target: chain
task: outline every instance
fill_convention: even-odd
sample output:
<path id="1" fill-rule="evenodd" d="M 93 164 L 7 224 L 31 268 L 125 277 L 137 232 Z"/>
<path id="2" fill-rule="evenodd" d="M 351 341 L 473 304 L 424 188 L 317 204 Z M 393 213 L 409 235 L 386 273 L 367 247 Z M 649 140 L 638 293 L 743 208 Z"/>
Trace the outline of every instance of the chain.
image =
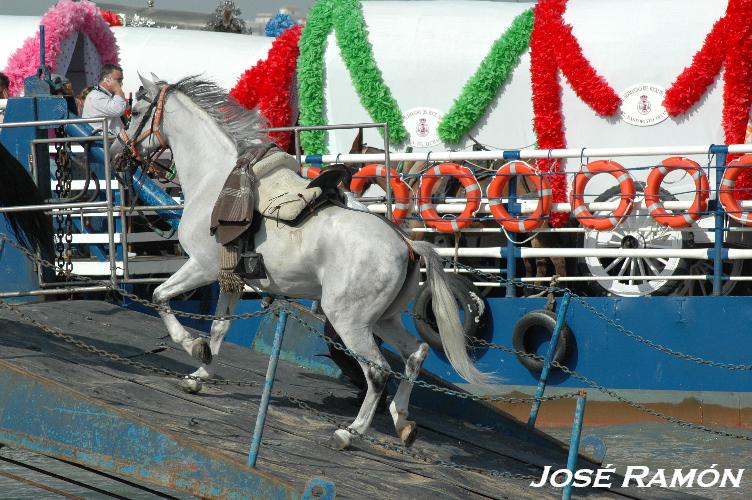
<path id="1" fill-rule="evenodd" d="M 518 287 L 544 291 L 551 293 L 569 293 L 572 299 L 581 304 L 583 308 L 617 330 L 619 332 L 646 346 L 677 358 L 705 366 L 711 366 L 734 371 L 752 371 L 752 364 L 739 364 L 719 362 L 680 352 L 641 336 L 627 328 L 616 320 L 610 317 L 587 302 L 585 298 L 574 293 L 570 289 L 553 286 L 547 286 L 535 285 L 506 279 L 484 272 L 463 264 L 459 263 L 459 267 L 468 270 L 473 274 L 504 284 L 511 284 Z M 443 260 L 454 265 L 452 261 L 445 259 Z"/>
<path id="2" fill-rule="evenodd" d="M 253 381 L 241 381 L 213 378 L 207 379 L 190 375 L 185 375 L 175 371 L 160 367 L 150 365 L 124 357 L 118 354 L 107 351 L 77 339 L 26 314 L 15 304 L 0 300 L 0 307 L 4 308 L 25 321 L 37 327 L 46 333 L 71 345 L 85 352 L 149 372 L 178 379 L 187 379 L 199 381 L 206 384 L 219 386 L 226 385 L 249 387 L 262 387 L 260 383 Z"/>
<path id="3" fill-rule="evenodd" d="M 290 317 L 295 319 L 308 331 L 321 338 L 328 344 L 336 349 L 341 351 L 358 361 L 392 376 L 396 379 L 411 382 L 418 386 L 454 397 L 476 401 L 495 402 L 503 402 L 515 404 L 524 403 L 529 403 L 538 400 L 554 400 L 576 398 L 578 393 L 569 393 L 560 395 L 537 398 L 533 397 L 527 397 L 519 398 L 496 396 L 482 396 L 462 391 L 458 391 L 419 379 L 411 379 L 404 374 L 390 369 L 386 366 L 382 365 L 359 354 L 346 347 L 341 343 L 327 337 L 298 316 L 294 311 L 289 311 Z"/>
<path id="4" fill-rule="evenodd" d="M 260 311 L 231 315 L 225 315 L 221 316 L 206 314 L 193 313 L 170 309 L 169 305 L 165 305 L 144 299 L 122 288 L 116 286 L 112 286 L 112 282 L 105 280 L 96 280 L 89 277 L 83 276 L 63 270 L 64 276 L 96 285 L 105 286 L 114 292 L 133 301 L 141 304 L 156 311 L 197 320 L 208 320 L 227 321 L 257 317 L 276 312 L 277 308 L 271 307 Z M 0 240 L 5 242 L 22 253 L 30 260 L 41 266 L 49 268 L 56 269 L 54 264 L 33 254 L 5 234 L 0 232 Z"/>
<path id="5" fill-rule="evenodd" d="M 525 480 L 538 480 L 539 476 L 534 476 L 495 470 L 490 470 L 470 467 L 442 459 L 434 460 L 421 453 L 414 450 L 408 449 L 401 445 L 385 440 L 376 438 L 363 434 L 357 432 L 340 423 L 335 419 L 329 415 L 313 408 L 305 402 L 295 397 L 282 393 L 277 393 L 277 395 L 283 397 L 300 408 L 313 414 L 321 420 L 333 425 L 339 429 L 347 430 L 352 437 L 369 443 L 373 445 L 429 464 L 442 466 L 464 471 L 477 473 L 488 476 Z"/>
<path id="6" fill-rule="evenodd" d="M 64 215 L 56 215 L 56 237 L 55 248 L 57 263 L 57 277 L 65 277 L 67 281 L 72 270 L 72 241 L 73 237 L 72 224 L 72 217 L 69 213 Z M 70 198 L 72 185 L 72 174 L 70 156 L 67 145 L 61 141 L 54 144 L 56 152 L 55 160 L 57 167 L 55 172 L 56 184 L 56 190 L 60 199 L 65 200 Z M 64 127 L 60 126 L 57 130 L 56 134 L 59 139 L 67 137 Z"/>

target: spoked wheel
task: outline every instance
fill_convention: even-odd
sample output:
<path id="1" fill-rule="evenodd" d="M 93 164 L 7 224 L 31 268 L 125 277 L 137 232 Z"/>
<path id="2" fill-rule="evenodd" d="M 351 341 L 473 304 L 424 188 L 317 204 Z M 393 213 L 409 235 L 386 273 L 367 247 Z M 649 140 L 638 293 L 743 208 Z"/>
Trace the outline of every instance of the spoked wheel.
<path id="1" fill-rule="evenodd" d="M 687 264 L 681 258 L 669 257 L 648 258 L 640 257 L 630 257 L 626 255 L 615 258 L 586 257 L 582 261 L 581 271 L 595 277 L 645 276 L 650 278 L 629 278 L 591 282 L 590 291 L 595 294 L 608 294 L 619 296 L 665 295 L 671 293 L 681 285 L 681 281 L 654 279 L 684 273 Z M 583 248 L 636 249 L 663 249 L 670 250 L 683 248 L 685 239 L 682 232 L 656 223 L 645 209 L 635 209 L 629 217 L 611 231 L 587 231 L 584 235 Z M 621 197 L 618 186 L 608 190 L 596 199 L 596 202 L 616 201 Z M 637 203 L 641 202 L 644 184 L 635 182 L 635 186 L 638 193 Z M 672 199 L 671 195 L 664 193 L 663 200 Z M 605 215 L 602 211 L 594 215 Z"/>
<path id="2" fill-rule="evenodd" d="M 713 289 L 712 274 L 713 276 L 713 262 L 706 260 L 692 260 L 689 265 L 687 274 L 694 275 L 706 275 L 712 278 L 705 280 L 689 280 L 682 282 L 681 286 L 674 292 L 675 295 L 688 296 L 708 296 L 712 295 Z M 723 274 L 726 276 L 739 276 L 743 274 L 744 261 L 740 260 L 727 261 L 727 260 L 723 262 Z M 721 288 L 721 295 L 730 295 L 740 282 L 737 281 L 723 281 Z"/>

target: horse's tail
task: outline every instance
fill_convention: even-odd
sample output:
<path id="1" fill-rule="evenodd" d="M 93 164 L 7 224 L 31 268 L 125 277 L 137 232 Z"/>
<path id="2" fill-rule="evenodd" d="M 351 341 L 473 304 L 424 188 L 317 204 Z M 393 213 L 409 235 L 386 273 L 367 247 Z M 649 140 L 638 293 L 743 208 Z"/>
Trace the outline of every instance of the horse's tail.
<path id="1" fill-rule="evenodd" d="M 432 305 L 444 351 L 452 367 L 466 380 L 471 383 L 484 384 L 493 383 L 496 379 L 492 375 L 479 371 L 474 365 L 467 352 L 466 338 L 461 324 L 456 301 L 449 287 L 447 278 L 444 272 L 441 259 L 430 243 L 411 240 L 409 243 L 415 251 L 425 259 L 427 266 L 428 281 L 432 294 Z"/>
<path id="2" fill-rule="evenodd" d="M 40 205 L 44 203 L 44 199 L 31 177 L 17 159 L 0 143 L 0 207 L 10 207 L 24 205 Z M 40 211 L 24 211 L 22 212 L 8 212 L 4 214 L 17 241 L 27 249 L 32 252 L 38 249 L 45 255 L 49 255 L 52 250 L 52 230 L 51 221 Z"/>

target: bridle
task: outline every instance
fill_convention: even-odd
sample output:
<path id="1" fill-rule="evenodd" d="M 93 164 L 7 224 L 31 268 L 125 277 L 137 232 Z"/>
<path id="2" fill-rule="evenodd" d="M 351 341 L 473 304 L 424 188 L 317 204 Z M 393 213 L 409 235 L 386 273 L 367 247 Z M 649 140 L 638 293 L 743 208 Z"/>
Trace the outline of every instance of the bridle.
<path id="1" fill-rule="evenodd" d="M 148 167 L 148 171 L 158 174 L 159 170 L 166 170 L 162 166 L 156 163 L 157 158 L 170 147 L 163 135 L 161 131 L 161 123 L 167 94 L 171 86 L 167 84 L 161 88 L 157 99 L 152 101 L 146 94 L 137 97 L 137 100 L 145 100 L 150 103 L 134 134 L 134 139 L 129 138 L 126 128 L 121 129 L 118 139 L 128 150 L 132 159 L 136 161 L 144 164 Z M 156 136 L 160 146 L 147 155 L 146 158 L 142 157 L 138 151 L 137 145 L 151 137 L 152 135 Z M 143 130 L 147 121 L 154 114 L 149 130 Z"/>

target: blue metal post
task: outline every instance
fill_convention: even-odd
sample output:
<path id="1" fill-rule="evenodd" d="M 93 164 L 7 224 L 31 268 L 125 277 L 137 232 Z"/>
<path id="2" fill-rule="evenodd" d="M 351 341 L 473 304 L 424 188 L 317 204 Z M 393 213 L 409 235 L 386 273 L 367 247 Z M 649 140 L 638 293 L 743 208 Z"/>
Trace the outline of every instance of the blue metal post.
<path id="1" fill-rule="evenodd" d="M 509 281 L 506 288 L 506 297 L 516 297 L 516 286 L 511 282 L 515 279 L 516 273 L 516 259 L 518 254 L 518 250 L 511 238 L 508 238 L 506 248 L 506 276 Z M 508 185 L 509 194 L 507 210 L 513 216 L 518 215 L 521 211 L 521 206 L 517 201 L 516 178 L 514 175 Z M 514 150 L 512 151 L 504 151 L 503 156 L 504 160 L 518 160 L 520 157 L 519 151 Z"/>
<path id="2" fill-rule="evenodd" d="M 287 318 L 287 311 L 281 311 L 277 324 L 273 345 L 265 380 L 259 411 L 257 418 L 251 445 L 248 462 L 251 467 L 255 467 L 257 459 L 270 398 L 274 380 Z"/>
<path id="3" fill-rule="evenodd" d="M 570 440 L 570 444 L 567 461 L 567 469 L 574 475 L 576 468 L 580 439 L 582 428 L 587 392 L 584 390 L 580 390 L 578 395 L 576 408 Z M 569 500 L 571 496 L 573 477 L 564 488 L 562 496 L 562 500 Z"/>
<path id="4" fill-rule="evenodd" d="M 724 212 L 719 197 L 721 185 L 721 181 L 726 165 L 728 150 L 728 146 L 720 146 L 712 145 L 709 152 L 716 155 L 716 164 L 715 181 L 716 193 L 714 214 L 715 222 L 713 256 L 713 295 L 717 296 L 721 295 L 723 278 L 723 252 L 724 230 Z"/>
<path id="5" fill-rule="evenodd" d="M 40 38 L 40 64 L 39 68 L 42 69 L 42 74 L 38 76 L 41 78 L 46 76 L 46 71 L 43 69 L 46 68 L 45 55 L 45 28 L 44 24 L 39 26 Z"/>
<path id="6" fill-rule="evenodd" d="M 535 395 L 536 400 L 532 404 L 527 424 L 531 427 L 535 426 L 541 402 L 540 398 L 543 396 L 546 386 L 548 377 L 560 335 L 561 330 L 564 325 L 566 315 L 571 297 L 570 292 L 565 292 L 559 305 L 557 312 L 557 319 L 552 336 L 549 342 L 549 346 L 545 356 L 544 361 Z"/>

